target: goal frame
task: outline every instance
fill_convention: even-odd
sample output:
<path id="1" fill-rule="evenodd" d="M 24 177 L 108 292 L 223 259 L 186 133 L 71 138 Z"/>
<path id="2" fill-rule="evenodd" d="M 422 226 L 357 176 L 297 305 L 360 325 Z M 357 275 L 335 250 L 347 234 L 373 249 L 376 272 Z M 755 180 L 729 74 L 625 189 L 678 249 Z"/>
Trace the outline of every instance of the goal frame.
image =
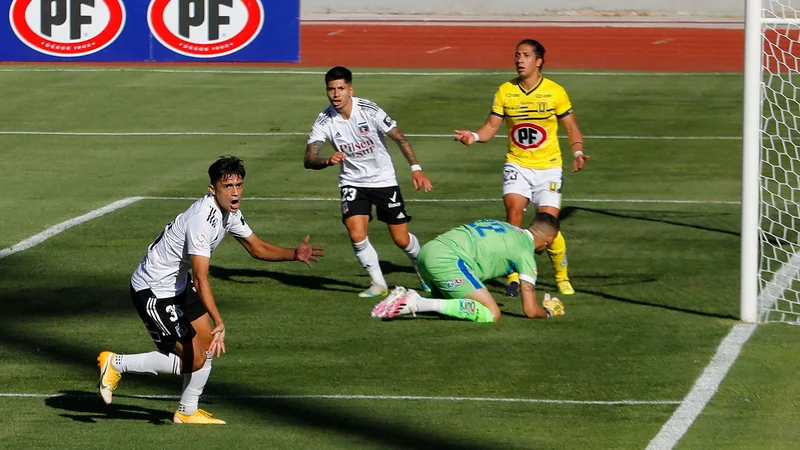
<path id="1" fill-rule="evenodd" d="M 763 23 L 762 8 L 763 0 L 745 0 L 744 69 L 744 92 L 742 148 L 743 159 L 742 184 L 740 275 L 740 319 L 745 322 L 754 323 L 758 321 L 759 310 L 758 289 L 759 265 L 760 184 L 761 168 L 761 125 L 763 68 Z"/>

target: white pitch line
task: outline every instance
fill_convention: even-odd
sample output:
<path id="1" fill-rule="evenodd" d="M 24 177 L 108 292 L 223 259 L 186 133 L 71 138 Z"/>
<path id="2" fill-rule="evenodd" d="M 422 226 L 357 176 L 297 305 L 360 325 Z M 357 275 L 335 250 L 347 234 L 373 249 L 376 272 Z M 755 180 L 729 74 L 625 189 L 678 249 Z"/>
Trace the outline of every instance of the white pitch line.
<path id="1" fill-rule="evenodd" d="M 142 197 L 130 197 L 115 202 L 101 208 L 92 211 L 88 213 L 60 223 L 49 228 L 8 248 L 0 250 L 0 260 L 8 256 L 28 249 L 35 246 L 56 235 L 70 228 L 85 222 L 104 215 L 133 203 L 144 198 Z"/>
<path id="2" fill-rule="evenodd" d="M 735 326 L 718 347 L 716 354 L 679 407 L 648 446 L 648 450 L 672 449 L 688 430 L 716 392 L 728 372 L 738 357 L 743 347 L 757 328 L 757 324 L 740 324 Z M 772 280 L 764 287 L 758 297 L 757 302 L 762 312 L 761 320 L 765 320 L 767 315 L 777 300 L 782 297 L 785 291 L 790 288 L 800 272 L 800 253 L 795 253 L 776 273 Z"/>
<path id="3" fill-rule="evenodd" d="M 756 328 L 755 324 L 739 324 L 734 326 L 719 346 L 715 355 L 696 382 L 691 390 L 683 400 L 678 408 L 663 426 L 658 434 L 652 439 L 647 448 L 649 450 L 661 450 L 672 449 L 688 430 L 717 391 L 721 383 L 738 357 L 744 345 L 752 335 Z"/>
<path id="4" fill-rule="evenodd" d="M 204 395 L 203 399 L 244 399 L 265 400 L 274 399 L 278 400 L 287 399 L 325 399 L 348 400 L 406 400 L 429 401 L 472 402 L 530 403 L 580 405 L 626 406 L 641 405 L 668 405 L 679 404 L 679 401 L 669 400 L 657 400 L 649 401 L 629 400 L 603 401 L 515 398 L 469 397 L 429 396 L 361 395 L 322 394 L 302 394 L 298 395 Z M 0 398 L 55 398 L 59 397 L 80 398 L 96 398 L 97 394 L 44 394 L 22 393 L 0 393 Z M 169 395 L 126 395 L 122 397 L 145 399 L 177 399 L 181 396 Z"/>
<path id="5" fill-rule="evenodd" d="M 431 54 L 440 52 L 448 50 L 452 48 L 451 46 L 444 46 L 439 48 L 430 50 L 425 53 Z"/>
<path id="6" fill-rule="evenodd" d="M 107 132 L 91 131 L 83 132 L 61 131 L 37 131 L 15 130 L 0 130 L 0 135 L 52 136 L 76 136 L 131 137 L 142 136 L 146 137 L 155 136 L 248 136 L 271 137 L 304 136 L 308 136 L 309 132 L 222 132 L 200 131 L 144 131 L 122 132 Z M 640 136 L 618 135 L 584 135 L 584 139 L 611 140 L 672 140 L 676 141 L 691 140 L 705 141 L 710 140 L 725 140 L 740 141 L 742 136 Z M 454 134 L 405 134 L 406 136 L 420 138 L 453 138 Z M 496 135 L 493 139 L 507 139 L 506 135 Z M 566 139 L 568 136 L 559 136 L 560 139 Z"/>
<path id="7" fill-rule="evenodd" d="M 326 71 L 302 70 L 233 70 L 211 69 L 165 69 L 144 67 L 140 68 L 122 68 L 118 67 L 88 68 L 76 67 L 70 68 L 48 67 L 6 67 L 0 68 L 0 72 L 19 73 L 35 72 L 50 73 L 95 73 L 99 72 L 120 73 L 126 72 L 139 73 L 169 73 L 192 74 L 280 75 L 312 75 L 317 76 L 324 75 Z M 606 72 L 602 71 L 592 72 L 554 71 L 548 70 L 546 74 L 562 76 L 632 76 L 636 77 L 669 76 L 742 76 L 741 72 Z M 504 71 L 470 72 L 410 72 L 388 71 L 373 71 L 361 72 L 357 71 L 353 73 L 360 76 L 417 76 L 430 77 L 441 76 L 445 77 L 484 76 L 514 76 L 512 72 Z"/>
<path id="8" fill-rule="evenodd" d="M 738 205 L 742 203 L 738 201 L 689 200 L 652 199 L 564 199 L 563 202 L 570 203 L 641 203 L 664 204 L 705 204 Z M 499 198 L 445 199 L 406 199 L 405 202 L 422 203 L 466 203 L 489 202 L 499 202 L 503 199 Z M 340 202 L 342 199 L 335 197 L 245 197 L 245 200 L 262 201 L 331 201 Z M 151 197 L 142 197 L 142 199 L 153 200 L 196 200 L 198 197 L 177 197 L 165 196 L 159 197 L 153 196 Z"/>

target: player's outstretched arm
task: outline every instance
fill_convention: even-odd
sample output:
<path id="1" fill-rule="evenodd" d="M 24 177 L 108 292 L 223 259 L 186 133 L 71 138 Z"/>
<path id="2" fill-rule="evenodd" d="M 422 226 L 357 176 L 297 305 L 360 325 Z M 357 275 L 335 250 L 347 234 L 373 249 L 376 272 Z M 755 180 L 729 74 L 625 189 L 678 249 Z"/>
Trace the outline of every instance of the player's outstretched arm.
<path id="1" fill-rule="evenodd" d="M 416 190 L 423 188 L 426 193 L 432 190 L 432 184 L 422 170 L 417 159 L 414 151 L 404 134 L 398 127 L 394 127 L 387 134 L 398 146 L 411 167 L 413 185 Z"/>
<path id="2" fill-rule="evenodd" d="M 319 141 L 315 141 L 308 144 L 306 150 L 304 157 L 304 167 L 307 169 L 320 170 L 339 163 L 345 159 L 345 153 L 336 151 L 330 158 L 320 158 L 320 151 L 325 142 Z"/>
<path id="3" fill-rule="evenodd" d="M 296 248 L 285 248 L 262 240 L 253 233 L 246 238 L 236 238 L 253 258 L 268 261 L 298 261 L 302 262 L 308 266 L 312 267 L 311 261 L 315 262 L 324 256 L 324 248 L 319 245 L 308 245 L 311 236 L 306 236 L 303 242 Z"/>
<path id="4" fill-rule="evenodd" d="M 201 301 L 206 309 L 214 324 L 212 331 L 212 339 L 208 351 L 213 356 L 220 357 L 225 351 L 225 346 L 224 342 L 225 334 L 225 327 L 223 321 L 216 305 L 212 290 L 208 279 L 208 275 L 210 263 L 210 258 L 198 255 L 190 255 L 190 260 L 192 268 L 193 282 Z"/>
<path id="5" fill-rule="evenodd" d="M 574 113 L 570 113 L 560 119 L 561 124 L 563 125 L 568 135 L 568 139 L 570 146 L 570 150 L 573 154 L 574 157 L 572 173 L 577 172 L 581 170 L 588 159 L 590 159 L 590 156 L 584 153 L 583 136 L 578 126 Z"/>
<path id="6" fill-rule="evenodd" d="M 455 134 L 454 140 L 460 142 L 465 145 L 469 146 L 477 142 L 486 142 L 492 139 L 503 124 L 503 118 L 494 114 L 489 114 L 484 124 L 475 132 L 468 130 L 454 130 Z"/>
<path id="7" fill-rule="evenodd" d="M 536 299 L 536 290 L 534 285 L 522 279 L 521 284 L 521 295 L 524 314 L 529 318 L 547 318 L 558 315 L 563 315 L 564 311 L 563 304 L 556 298 L 552 298 L 546 293 L 543 302 L 543 306 L 539 305 Z"/>

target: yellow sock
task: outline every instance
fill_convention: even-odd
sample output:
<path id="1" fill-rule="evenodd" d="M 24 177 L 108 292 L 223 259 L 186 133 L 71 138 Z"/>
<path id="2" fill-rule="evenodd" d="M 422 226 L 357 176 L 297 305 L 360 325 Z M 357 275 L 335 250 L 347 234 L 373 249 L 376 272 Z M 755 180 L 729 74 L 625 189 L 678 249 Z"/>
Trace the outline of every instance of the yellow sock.
<path id="1" fill-rule="evenodd" d="M 566 251 L 566 242 L 561 232 L 559 232 L 547 250 L 549 256 L 551 260 L 555 276 L 556 281 L 568 280 L 567 267 L 568 269 L 568 263 Z"/>
<path id="2" fill-rule="evenodd" d="M 506 283 L 507 285 L 512 283 L 513 282 L 520 283 L 519 274 L 515 272 L 513 272 L 507 276 L 507 281 Z"/>

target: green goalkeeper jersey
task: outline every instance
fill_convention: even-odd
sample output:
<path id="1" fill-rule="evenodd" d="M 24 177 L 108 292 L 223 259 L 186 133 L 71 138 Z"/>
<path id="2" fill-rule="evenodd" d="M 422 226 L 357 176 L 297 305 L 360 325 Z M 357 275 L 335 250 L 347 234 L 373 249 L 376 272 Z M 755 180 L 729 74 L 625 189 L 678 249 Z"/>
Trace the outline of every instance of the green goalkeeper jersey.
<path id="1" fill-rule="evenodd" d="M 535 285 L 538 273 L 534 255 L 535 245 L 533 235 L 526 229 L 522 229 L 505 222 L 487 219 L 472 222 L 453 229 L 439 236 L 435 239 L 453 249 L 470 268 L 478 279 L 483 281 L 507 275 L 513 272 L 519 272 L 520 279 Z"/>

